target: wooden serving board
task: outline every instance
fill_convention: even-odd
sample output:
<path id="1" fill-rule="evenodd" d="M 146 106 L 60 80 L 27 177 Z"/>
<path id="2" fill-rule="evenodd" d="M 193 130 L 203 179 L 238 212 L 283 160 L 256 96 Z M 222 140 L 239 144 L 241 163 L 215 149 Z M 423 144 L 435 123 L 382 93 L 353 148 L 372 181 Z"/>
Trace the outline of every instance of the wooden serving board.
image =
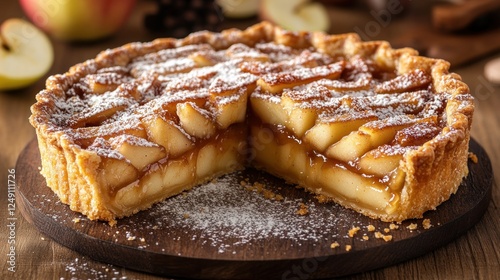
<path id="1" fill-rule="evenodd" d="M 347 275 L 392 265 L 427 253 L 457 238 L 479 221 L 487 208 L 491 197 L 492 169 L 488 156 L 479 144 L 471 140 L 470 150 L 478 156 L 478 163 L 469 162 L 470 174 L 463 182 L 457 193 L 435 211 L 429 211 L 424 218 L 429 219 L 432 226 L 424 230 L 423 219 L 402 222 L 397 229 L 390 229 L 391 224 L 371 219 L 333 204 L 321 204 L 308 194 L 273 177 L 252 169 L 228 175 L 184 194 L 177 196 L 133 216 L 119 221 L 116 226 L 110 227 L 107 223 L 91 221 L 62 204 L 48 187 L 39 172 L 40 158 L 36 140 L 32 140 L 19 157 L 15 171 L 19 174 L 17 194 L 20 208 L 25 218 L 43 233 L 51 237 L 57 242 L 93 259 L 126 268 L 171 277 L 207 279 L 299 279 L 326 278 Z M 254 190 L 249 190 L 240 184 L 240 180 L 247 180 L 253 187 L 255 182 L 262 183 L 267 191 L 284 196 L 282 200 L 274 201 Z M 388 241 L 374 237 L 376 232 L 393 237 Z M 296 213 L 305 204 L 308 214 L 300 216 Z M 360 227 L 359 231 L 351 237 L 347 234 L 352 227 Z M 406 227 L 412 224 L 417 225 L 416 229 L 411 230 Z M 374 225 L 375 232 L 367 230 L 369 225 Z M 335 241 L 340 245 L 336 248 L 330 248 Z"/>

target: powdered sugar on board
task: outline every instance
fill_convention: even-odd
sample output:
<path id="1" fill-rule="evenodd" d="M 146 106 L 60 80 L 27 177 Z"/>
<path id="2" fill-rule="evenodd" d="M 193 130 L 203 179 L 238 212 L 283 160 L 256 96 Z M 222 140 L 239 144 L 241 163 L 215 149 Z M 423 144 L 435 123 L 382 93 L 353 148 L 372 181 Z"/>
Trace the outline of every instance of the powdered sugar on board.
<path id="1" fill-rule="evenodd" d="M 320 203 L 311 195 L 305 194 L 304 190 L 295 187 L 262 172 L 245 170 L 223 176 L 156 205 L 148 211 L 137 213 L 142 218 L 132 217 L 136 221 L 141 221 L 133 227 L 129 227 L 127 222 L 119 221 L 117 227 L 120 234 L 128 236 L 129 240 L 143 240 L 140 245 L 146 249 L 161 250 L 166 242 L 170 248 L 173 243 L 178 243 L 179 251 L 174 252 L 181 257 L 183 254 L 182 246 L 200 246 L 209 251 L 228 256 L 246 251 L 249 246 L 255 251 L 255 247 L 261 247 L 263 254 L 276 253 L 266 251 L 270 244 L 286 241 L 295 250 L 300 250 L 301 246 L 328 247 L 332 241 L 345 238 L 348 230 L 354 225 L 345 221 L 353 221 L 352 217 L 346 218 L 346 210 L 333 203 Z M 254 184 L 262 184 L 266 190 L 278 194 L 285 194 L 277 199 L 272 199 L 260 192 L 248 187 Z M 154 240 L 159 230 L 166 239 Z M 136 235 L 146 230 L 150 232 L 149 236 Z M 281 255 L 286 256 L 289 252 L 283 251 L 279 248 Z M 300 213 L 305 208 L 306 214 Z M 352 212 L 355 217 L 359 214 Z"/>
<path id="2" fill-rule="evenodd" d="M 335 233 L 322 231 L 322 224 L 334 224 L 336 220 L 335 214 L 325 215 L 316 211 L 316 203 L 308 203 L 309 216 L 300 216 L 297 212 L 303 200 L 286 198 L 281 201 L 271 200 L 253 191 L 245 189 L 240 183 L 237 176 L 225 176 L 183 195 L 168 200 L 162 203 L 156 212 L 164 215 L 163 223 L 183 228 L 202 231 L 200 236 L 192 236 L 192 238 L 204 238 L 213 246 L 217 247 L 220 253 L 230 249 L 240 244 L 245 244 L 253 241 L 272 237 L 291 240 L 300 245 L 301 241 L 309 241 L 320 242 L 332 237 Z M 234 239 L 234 244 L 226 244 L 227 238 Z"/>

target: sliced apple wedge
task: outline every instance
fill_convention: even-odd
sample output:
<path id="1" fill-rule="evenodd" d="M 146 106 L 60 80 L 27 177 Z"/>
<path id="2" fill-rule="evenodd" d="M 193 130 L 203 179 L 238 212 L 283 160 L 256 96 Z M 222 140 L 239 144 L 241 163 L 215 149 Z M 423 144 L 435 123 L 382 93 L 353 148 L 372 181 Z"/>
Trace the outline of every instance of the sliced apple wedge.
<path id="1" fill-rule="evenodd" d="M 343 137 L 353 131 L 358 129 L 362 125 L 370 121 L 376 120 L 377 118 L 374 114 L 366 113 L 361 113 L 357 114 L 349 113 L 350 114 L 337 115 L 330 117 L 324 117 L 317 121 L 315 125 L 309 130 L 305 134 L 304 140 L 312 145 L 316 149 L 321 152 L 325 151 L 329 146 L 338 141 Z"/>
<path id="2" fill-rule="evenodd" d="M 164 148 L 155 143 L 149 141 L 145 139 L 130 135 L 121 135 L 110 140 L 110 143 L 113 148 L 119 152 L 126 158 L 139 170 L 141 170 L 148 165 L 166 156 Z"/>
<path id="3" fill-rule="evenodd" d="M 265 123 L 285 126 L 288 122 L 288 115 L 282 106 L 280 97 L 278 96 L 258 93 L 254 93 L 250 98 L 251 105 L 252 109 L 261 120 Z"/>
<path id="4" fill-rule="evenodd" d="M 198 107 L 195 103 L 191 102 L 186 102 L 184 103 L 177 104 L 177 114 L 180 120 L 180 124 L 185 131 L 192 136 L 203 139 L 211 137 L 216 131 L 216 127 L 214 122 L 213 117 L 208 111 Z"/>
<path id="5" fill-rule="evenodd" d="M 142 123 L 146 129 L 148 135 L 152 141 L 164 147 L 168 155 L 175 157 L 180 155 L 192 148 L 193 144 L 190 138 L 191 138 L 183 129 L 172 120 L 167 118 L 167 117 L 155 115 L 151 115 L 142 119 Z"/>
<path id="6" fill-rule="evenodd" d="M 225 129 L 234 123 L 239 123 L 245 121 L 248 99 L 248 94 L 246 90 L 240 90 L 240 91 L 229 96 L 211 96 L 210 101 L 214 111 L 215 116 L 215 120 L 220 129 Z"/>
<path id="7" fill-rule="evenodd" d="M 259 12 L 261 19 L 269 21 L 281 26 L 286 29 L 293 31 L 327 31 L 330 27 L 330 18 L 327 9 L 320 3 L 314 2 L 307 0 L 262 0 Z"/>
<path id="8" fill-rule="evenodd" d="M 115 191 L 132 182 L 137 178 L 138 172 L 136 168 L 130 163 L 124 159 L 119 159 L 112 157 L 101 157 L 101 161 L 100 166 L 101 171 L 97 173 L 98 178 L 97 179 L 103 188 L 111 191 Z"/>
<path id="9" fill-rule="evenodd" d="M 13 18 L 4 22 L 0 27 L 0 90 L 11 90 L 25 87 L 35 82 L 48 72 L 53 63 L 54 57 L 52 43 L 45 34 L 36 27 L 27 21 L 21 19 Z"/>
<path id="10" fill-rule="evenodd" d="M 287 127 L 298 137 L 302 137 L 306 131 L 310 129 L 314 124 L 316 120 L 317 116 L 317 108 L 307 102 L 299 102 L 296 100 L 294 100 L 289 96 L 285 94 L 282 97 L 281 102 L 283 107 L 287 113 L 288 117 L 288 122 Z"/>
<path id="11" fill-rule="evenodd" d="M 406 149 L 400 147 L 396 147 L 388 145 L 382 145 L 377 148 L 370 151 L 363 155 L 359 160 L 357 164 L 361 171 L 367 174 L 372 174 L 377 176 L 382 177 L 387 175 L 398 167 L 401 160 Z"/>
<path id="12" fill-rule="evenodd" d="M 370 140 L 370 135 L 360 131 L 356 130 L 344 137 L 339 141 L 327 148 L 326 153 L 328 157 L 340 160 L 346 162 L 354 161 L 359 157 L 372 148 Z"/>

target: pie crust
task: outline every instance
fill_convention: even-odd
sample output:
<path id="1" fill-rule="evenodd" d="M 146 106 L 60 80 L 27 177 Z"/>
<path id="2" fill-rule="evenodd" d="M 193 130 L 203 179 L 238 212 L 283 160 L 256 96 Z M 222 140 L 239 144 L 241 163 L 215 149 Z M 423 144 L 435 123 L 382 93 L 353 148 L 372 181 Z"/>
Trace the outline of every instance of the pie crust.
<path id="1" fill-rule="evenodd" d="M 132 43 L 100 53 L 96 58 L 71 67 L 67 73 L 51 76 L 46 83 L 46 88 L 37 94 L 30 121 L 35 128 L 42 160 L 42 173 L 51 189 L 72 209 L 89 217 L 114 223 L 118 219 L 148 208 L 154 204 L 221 175 L 250 166 L 254 166 L 302 187 L 324 201 L 332 201 L 376 219 L 395 221 L 422 217 L 423 213 L 436 207 L 455 193 L 468 171 L 467 164 L 470 129 L 474 108 L 469 89 L 457 74 L 449 72 L 449 62 L 423 57 L 411 48 L 392 49 L 386 41 L 362 42 L 356 34 L 329 35 L 321 32 L 289 32 L 264 21 L 243 30 L 231 29 L 216 33 L 205 31 L 194 33 L 182 39 L 164 38 L 145 43 Z"/>

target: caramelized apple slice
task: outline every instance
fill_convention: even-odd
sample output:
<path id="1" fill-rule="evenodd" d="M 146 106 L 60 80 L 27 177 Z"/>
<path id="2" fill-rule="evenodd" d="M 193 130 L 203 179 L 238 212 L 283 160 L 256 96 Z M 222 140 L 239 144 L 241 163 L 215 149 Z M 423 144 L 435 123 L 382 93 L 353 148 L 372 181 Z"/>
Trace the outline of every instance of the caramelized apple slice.
<path id="1" fill-rule="evenodd" d="M 248 95 L 247 90 L 243 89 L 237 93 L 227 96 L 214 96 L 210 98 L 210 102 L 214 112 L 216 122 L 219 128 L 225 129 L 231 125 L 231 124 L 243 122 L 245 120 L 248 100 Z"/>
<path id="2" fill-rule="evenodd" d="M 288 122 L 288 115 L 282 106 L 281 102 L 281 98 L 278 96 L 255 92 L 250 96 L 250 101 L 253 112 L 265 123 L 286 126 Z"/>
<path id="3" fill-rule="evenodd" d="M 361 131 L 356 130 L 344 137 L 339 141 L 335 143 L 327 148 L 326 153 L 327 157 L 342 160 L 340 161 L 348 162 L 353 161 L 371 149 L 372 147 L 370 139 L 370 135 L 365 133 Z"/>
<path id="4" fill-rule="evenodd" d="M 403 158 L 403 154 L 408 150 L 399 146 L 382 145 L 368 152 L 361 157 L 357 163 L 360 170 L 366 174 L 371 174 L 375 175 L 379 177 L 383 177 L 387 175 L 398 167 Z"/>
<path id="5" fill-rule="evenodd" d="M 179 118 L 181 127 L 190 135 L 199 138 L 209 138 L 216 132 L 216 128 L 214 123 L 213 116 L 206 110 L 199 107 L 193 102 L 186 102 L 184 103 L 177 104 L 177 114 Z"/>
<path id="6" fill-rule="evenodd" d="M 171 119 L 170 119 L 165 115 L 151 115 L 143 118 L 142 121 L 149 137 L 152 141 L 164 147 L 168 156 L 176 157 L 191 149 L 194 145 L 189 134 L 188 134 L 178 125 Z"/>
<path id="7" fill-rule="evenodd" d="M 107 157 L 101 155 L 101 162 L 99 166 L 100 170 L 97 174 L 97 179 L 100 186 L 103 186 L 103 190 L 106 190 L 112 193 L 117 190 L 126 185 L 136 180 L 138 176 L 138 172 L 136 168 L 129 162 L 125 158 Z"/>
<path id="8" fill-rule="evenodd" d="M 299 138 L 303 136 L 305 132 L 313 126 L 316 120 L 318 113 L 317 114 L 318 109 L 315 105 L 309 102 L 298 102 L 297 100 L 293 100 L 289 95 L 284 94 L 281 99 L 281 103 L 288 116 L 288 120 L 287 127 Z"/>
<path id="9" fill-rule="evenodd" d="M 321 117 L 311 129 L 306 132 L 304 139 L 306 142 L 311 144 L 317 151 L 324 152 L 329 146 L 338 141 L 343 137 L 353 131 L 357 130 L 362 125 L 370 121 L 376 120 L 377 118 L 374 114 L 367 112 L 360 112 L 358 113 L 351 113 Z"/>
<path id="10" fill-rule="evenodd" d="M 148 165 L 157 161 L 166 156 L 164 148 L 155 143 L 149 141 L 145 139 L 130 135 L 123 135 L 110 139 L 110 143 L 112 147 L 123 155 L 127 160 L 139 170 L 143 170 Z"/>
<path id="11" fill-rule="evenodd" d="M 217 151 L 216 147 L 210 144 L 201 148 L 198 153 L 196 163 L 196 174 L 197 178 L 202 178 L 207 177 L 214 173 L 216 165 L 214 163 L 214 159 L 217 158 Z"/>
<path id="12" fill-rule="evenodd" d="M 399 116 L 377 121 L 370 122 L 363 125 L 356 131 L 352 132 L 328 148 L 326 153 L 329 157 L 338 159 L 347 162 L 353 161 L 357 159 L 365 153 L 381 145 L 386 144 L 392 141 L 396 135 L 397 131 L 414 123 L 414 120 L 408 117 Z"/>
<path id="13" fill-rule="evenodd" d="M 363 176 L 336 165 L 324 164 L 322 167 L 323 176 L 319 177 L 320 183 L 326 193 L 332 193 L 339 194 L 347 200 L 357 201 L 357 204 L 365 205 L 383 212 L 389 204 L 392 197 L 391 193 L 385 191 L 385 186 L 373 178 L 363 177 Z"/>

